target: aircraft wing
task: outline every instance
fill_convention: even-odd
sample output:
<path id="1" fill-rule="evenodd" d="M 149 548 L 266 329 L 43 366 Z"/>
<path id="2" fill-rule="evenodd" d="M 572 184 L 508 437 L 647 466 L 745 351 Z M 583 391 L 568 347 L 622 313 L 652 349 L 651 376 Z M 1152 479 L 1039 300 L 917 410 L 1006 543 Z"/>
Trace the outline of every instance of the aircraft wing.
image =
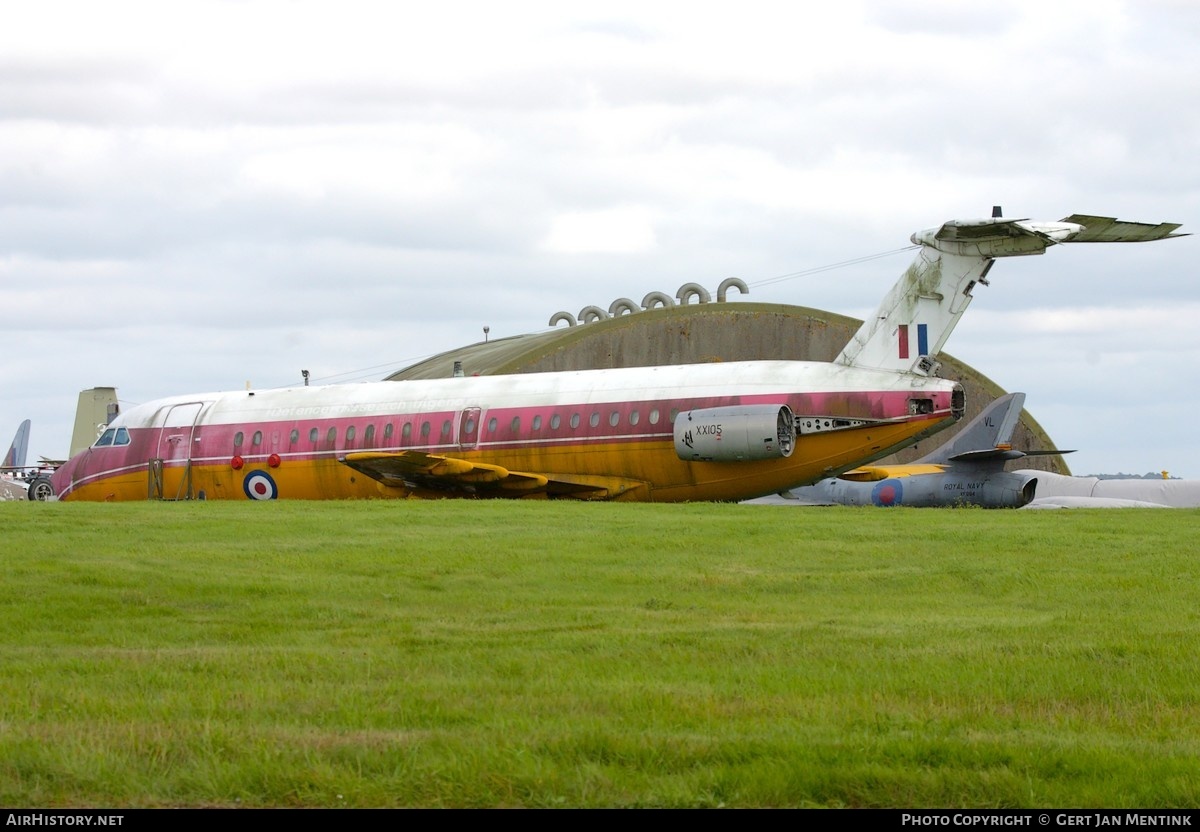
<path id="1" fill-rule="evenodd" d="M 342 463 L 390 487 L 411 488 L 447 492 L 456 496 L 501 497 L 514 498 L 540 496 L 600 500 L 632 496 L 637 489 L 647 487 L 643 482 L 610 477 L 596 477 L 513 471 L 498 465 L 417 451 L 350 453 L 340 459 Z"/>
<path id="2" fill-rule="evenodd" d="M 915 464 L 902 464 L 887 466 L 866 466 L 850 470 L 840 475 L 840 479 L 858 482 L 873 482 L 888 479 L 899 478 L 925 474 L 939 474 L 945 471 L 945 465 L 913 463 Z"/>

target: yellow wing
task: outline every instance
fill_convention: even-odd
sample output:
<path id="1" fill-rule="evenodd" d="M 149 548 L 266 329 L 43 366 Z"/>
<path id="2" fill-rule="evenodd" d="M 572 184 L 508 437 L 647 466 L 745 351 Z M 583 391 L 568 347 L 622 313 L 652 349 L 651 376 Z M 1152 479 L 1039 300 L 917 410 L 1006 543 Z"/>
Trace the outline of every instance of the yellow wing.
<path id="1" fill-rule="evenodd" d="M 640 489 L 647 489 L 649 484 L 639 481 L 615 477 L 511 471 L 503 466 L 416 451 L 350 453 L 340 459 L 342 463 L 380 482 L 383 486 L 440 492 L 447 496 L 480 497 L 570 497 L 578 499 L 601 500 L 630 498 Z"/>
<path id="2" fill-rule="evenodd" d="M 892 478 L 899 478 L 922 474 L 943 473 L 946 467 L 938 464 L 908 464 L 906 465 L 880 466 L 869 466 L 853 469 L 840 475 L 841 479 L 859 482 L 872 482 Z"/>

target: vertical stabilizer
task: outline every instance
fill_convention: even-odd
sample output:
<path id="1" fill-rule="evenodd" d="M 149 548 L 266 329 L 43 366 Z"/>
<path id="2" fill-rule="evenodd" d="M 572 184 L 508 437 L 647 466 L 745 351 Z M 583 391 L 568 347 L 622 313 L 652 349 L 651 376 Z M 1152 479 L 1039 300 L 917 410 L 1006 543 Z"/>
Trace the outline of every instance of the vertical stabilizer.
<path id="1" fill-rule="evenodd" d="M 954 221 L 914 234 L 910 239 L 921 247 L 916 258 L 882 302 L 874 316 L 866 321 L 835 360 L 850 366 L 934 375 L 938 368 L 936 357 L 973 298 L 972 291 L 979 284 L 987 285 L 987 275 L 996 257 L 1042 254 L 1048 247 L 1065 242 L 1140 242 L 1175 237 L 1178 223 L 1143 224 L 1087 215 L 1073 215 L 1055 223 L 996 217 L 986 219 Z"/>
<path id="2" fill-rule="evenodd" d="M 91 446 L 102 431 L 119 413 L 119 405 L 117 401 L 116 389 L 112 387 L 98 387 L 82 391 L 79 395 L 75 421 L 71 441 L 70 458 Z"/>
<path id="3" fill-rule="evenodd" d="M 4 458 L 0 468 L 7 469 L 20 469 L 25 467 L 27 456 L 31 421 L 27 419 L 20 424 L 12 444 Z"/>
<path id="4" fill-rule="evenodd" d="M 1017 392 L 999 397 L 986 407 L 979 415 L 962 427 L 952 439 L 918 461 L 917 464 L 944 464 L 957 455 L 975 451 L 992 450 L 999 446 L 1011 443 L 1012 436 L 1025 402 L 1025 393 Z"/>

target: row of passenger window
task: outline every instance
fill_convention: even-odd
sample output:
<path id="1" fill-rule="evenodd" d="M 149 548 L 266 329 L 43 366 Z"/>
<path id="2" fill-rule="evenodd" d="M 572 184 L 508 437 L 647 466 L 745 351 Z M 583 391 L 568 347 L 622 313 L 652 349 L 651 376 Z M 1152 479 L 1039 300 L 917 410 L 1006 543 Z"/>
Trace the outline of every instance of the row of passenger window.
<path id="1" fill-rule="evenodd" d="M 547 426 L 551 432 L 562 429 L 563 416 L 554 412 L 547 420 L 540 414 L 535 415 L 531 422 L 532 433 L 537 434 Z M 385 447 L 394 444 L 396 423 L 384 423 L 380 446 Z M 368 424 L 363 430 L 362 447 L 376 447 L 376 425 Z M 442 421 L 439 433 L 439 442 L 444 443 L 451 441 L 453 430 L 453 419 L 447 418 Z M 477 425 L 474 415 L 468 415 L 463 425 L 462 441 L 475 436 Z M 414 421 L 401 425 L 400 445 L 412 444 L 413 439 Z M 351 448 L 356 444 L 358 437 L 356 426 L 352 425 L 345 429 L 344 447 Z M 429 443 L 432 435 L 432 423 L 427 420 L 420 423 L 419 436 L 422 443 Z M 324 435 L 326 447 L 333 448 L 337 444 L 338 428 L 330 426 Z M 509 433 L 514 439 L 521 433 L 521 416 L 513 416 L 509 424 Z M 493 416 L 487 422 L 487 436 L 496 436 L 499 431 L 499 419 Z M 606 419 L 610 427 L 618 427 L 621 423 L 621 411 L 612 410 Z M 314 426 L 309 429 L 307 435 L 308 442 L 315 446 L 321 439 L 320 429 Z M 577 412 L 571 414 L 567 422 L 571 430 L 579 429 L 583 417 Z M 661 418 L 660 409 L 654 408 L 647 413 L 647 424 L 657 425 Z M 593 411 L 588 418 L 589 427 L 594 428 L 600 425 L 602 417 L 599 411 Z M 628 414 L 628 425 L 637 426 L 641 421 L 641 414 L 637 409 Z M 261 447 L 264 433 L 259 429 L 252 434 L 251 447 Z M 289 436 L 289 442 L 293 447 L 300 442 L 301 430 L 293 427 Z M 246 437 L 241 430 L 234 435 L 234 447 L 240 450 Z M 670 416 L 671 423 L 677 414 L 677 410 L 672 410 Z"/>
<path id="2" fill-rule="evenodd" d="M 363 447 L 371 447 L 375 445 L 376 429 L 374 424 L 368 424 L 363 432 Z M 383 445 L 389 445 L 394 438 L 395 425 L 387 422 L 382 433 Z M 356 426 L 350 425 L 345 430 L 345 442 L 347 447 L 353 446 L 357 438 Z M 338 433 L 337 427 L 330 426 L 326 432 L 326 443 L 331 447 L 336 444 Z M 411 443 L 413 423 L 404 423 L 401 433 L 403 443 Z M 315 426 L 309 429 L 307 436 L 309 443 L 316 445 L 321 437 L 319 428 Z M 431 423 L 427 420 L 421 424 L 420 436 L 427 441 L 431 434 Z M 448 419 L 442 423 L 441 434 L 442 438 L 449 439 L 453 423 Z M 263 439 L 263 431 L 257 430 L 251 437 L 251 447 L 261 446 Z M 289 444 L 294 445 L 299 443 L 301 436 L 301 429 L 293 428 L 289 436 Z M 234 437 L 234 448 L 240 448 L 244 443 L 244 432 L 238 431 Z"/>
<path id="3" fill-rule="evenodd" d="M 562 415 L 556 413 L 549 416 L 548 425 L 550 430 L 560 430 L 562 423 Z M 513 436 L 519 434 L 521 429 L 521 416 L 513 416 L 508 429 Z M 621 411 L 614 410 L 609 413 L 607 421 L 610 426 L 617 427 L 621 422 Z M 544 425 L 543 416 L 539 414 L 534 416 L 531 423 L 532 431 L 536 433 L 542 430 Z M 571 415 L 568 422 L 571 429 L 578 429 L 582 421 L 581 413 L 576 412 Z M 588 424 L 593 428 L 599 426 L 602 418 L 600 412 L 594 411 L 589 415 Z M 641 418 L 639 410 L 632 410 L 628 418 L 628 425 L 633 426 L 640 424 Z M 650 410 L 647 420 L 649 424 L 656 425 L 660 420 L 660 411 L 656 408 Z M 489 434 L 497 433 L 499 426 L 497 417 L 490 417 L 487 428 Z M 464 432 L 469 435 L 474 433 L 475 427 L 474 419 L 469 418 L 464 426 Z M 672 410 L 672 420 L 677 412 Z"/>

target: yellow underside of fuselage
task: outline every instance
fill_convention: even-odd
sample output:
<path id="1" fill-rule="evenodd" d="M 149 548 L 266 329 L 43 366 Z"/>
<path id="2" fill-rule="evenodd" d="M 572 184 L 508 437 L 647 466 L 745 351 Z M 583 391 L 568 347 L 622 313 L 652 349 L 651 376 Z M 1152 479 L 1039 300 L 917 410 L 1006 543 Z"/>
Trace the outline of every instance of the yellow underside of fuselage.
<path id="1" fill-rule="evenodd" d="M 817 481 L 912 443 L 916 438 L 951 423 L 947 416 L 799 436 L 791 457 L 756 461 L 714 462 L 685 462 L 676 455 L 672 441 L 501 450 L 445 452 L 450 456 L 548 476 L 611 478 L 634 486 L 612 494 L 609 499 L 663 502 L 702 501 L 737 501 L 770 494 Z M 243 469 L 235 470 L 228 464 L 167 462 L 161 473 L 161 488 L 152 484 L 147 466 L 78 484 L 64 499 L 94 501 L 213 499 L 251 499 L 253 490 L 245 480 L 265 471 L 275 489 L 258 493 L 281 499 L 347 499 L 475 496 L 468 492 L 412 489 L 385 485 L 331 457 L 291 459 L 285 455 L 278 467 L 268 468 L 265 459 L 247 457 Z M 514 493 L 504 496 L 545 497 L 544 493 Z"/>

